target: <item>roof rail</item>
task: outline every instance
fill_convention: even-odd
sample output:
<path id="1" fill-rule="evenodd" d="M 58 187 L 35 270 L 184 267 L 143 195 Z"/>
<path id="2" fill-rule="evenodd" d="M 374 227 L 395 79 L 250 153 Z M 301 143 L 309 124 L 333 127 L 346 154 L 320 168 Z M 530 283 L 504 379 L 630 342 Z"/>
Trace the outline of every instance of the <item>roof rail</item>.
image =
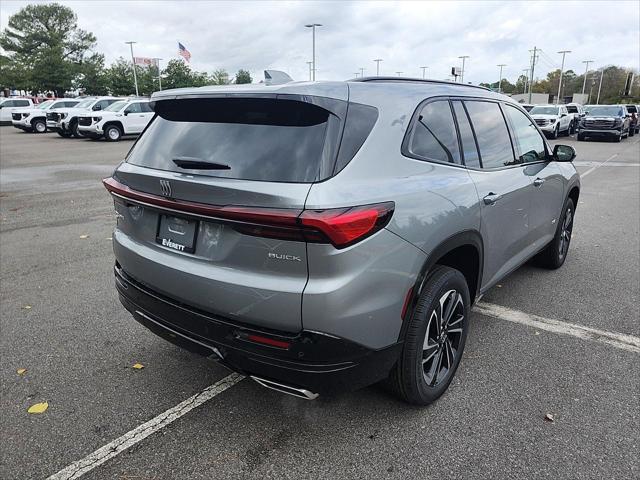
<path id="1" fill-rule="evenodd" d="M 476 88 L 488 91 L 492 91 L 485 87 L 476 85 L 440 80 L 422 79 L 418 78 L 406 77 L 380 76 L 373 76 L 371 77 L 360 77 L 346 80 L 350 82 L 369 82 L 373 83 L 378 82 L 382 83 L 387 82 L 423 83 L 436 84 L 440 84 L 460 86 Z"/>

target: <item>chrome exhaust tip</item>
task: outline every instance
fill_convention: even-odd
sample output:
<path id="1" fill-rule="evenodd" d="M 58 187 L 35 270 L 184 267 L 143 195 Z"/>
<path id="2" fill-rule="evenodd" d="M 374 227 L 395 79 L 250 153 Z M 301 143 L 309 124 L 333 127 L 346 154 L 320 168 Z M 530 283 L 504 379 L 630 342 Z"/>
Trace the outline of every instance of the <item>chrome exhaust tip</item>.
<path id="1" fill-rule="evenodd" d="M 252 379 L 263 387 L 278 391 L 278 392 L 290 395 L 307 400 L 313 400 L 317 398 L 319 394 L 311 392 L 308 390 L 290 386 L 262 378 L 254 376 L 250 376 L 251 380 Z"/>

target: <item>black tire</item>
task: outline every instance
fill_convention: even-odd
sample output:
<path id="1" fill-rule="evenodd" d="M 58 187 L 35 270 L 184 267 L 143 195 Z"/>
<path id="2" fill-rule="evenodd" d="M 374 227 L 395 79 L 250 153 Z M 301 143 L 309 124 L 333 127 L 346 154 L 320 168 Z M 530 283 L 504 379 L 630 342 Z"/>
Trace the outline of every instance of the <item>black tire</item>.
<path id="1" fill-rule="evenodd" d="M 559 269 L 565 262 L 570 244 L 574 218 L 575 218 L 575 208 L 572 198 L 567 198 L 559 220 L 554 237 L 550 243 L 535 257 L 535 262 L 542 267 L 550 269 Z"/>
<path id="2" fill-rule="evenodd" d="M 37 119 L 32 124 L 32 131 L 35 133 L 46 133 L 47 129 L 45 120 Z"/>
<path id="3" fill-rule="evenodd" d="M 434 402 L 446 391 L 454 376 L 464 350 L 468 328 L 470 308 L 470 297 L 467 283 L 462 273 L 450 267 L 437 266 L 430 274 L 420 295 L 405 335 L 403 348 L 399 360 L 392 370 L 387 383 L 397 396 L 409 403 L 423 406 Z M 449 325 L 442 329 L 440 324 L 442 317 L 448 318 Z M 444 307 L 440 303 L 444 299 Z M 447 361 L 447 368 L 443 367 Z"/>
<path id="4" fill-rule="evenodd" d="M 61 131 L 59 129 L 56 133 L 60 136 L 64 138 L 69 138 L 71 137 L 71 133 L 65 131 Z"/>
<path id="5" fill-rule="evenodd" d="M 110 141 L 115 142 L 120 140 L 122 136 L 122 132 L 120 128 L 116 125 L 108 125 L 104 130 L 104 136 L 107 141 Z"/>
<path id="6" fill-rule="evenodd" d="M 557 139 L 559 135 L 559 125 L 557 125 L 555 129 L 552 137 L 553 139 Z"/>
<path id="7" fill-rule="evenodd" d="M 78 128 L 78 124 L 77 120 L 70 122 L 69 128 L 71 133 L 71 135 L 75 138 L 81 138 L 82 136 Z"/>
<path id="8" fill-rule="evenodd" d="M 618 143 L 619 142 L 621 142 L 622 138 L 622 133 L 620 132 L 615 138 L 614 136 L 614 141 Z"/>
<path id="9" fill-rule="evenodd" d="M 579 141 L 583 141 L 585 139 L 584 135 L 583 135 L 579 133 L 577 135 L 577 140 Z"/>

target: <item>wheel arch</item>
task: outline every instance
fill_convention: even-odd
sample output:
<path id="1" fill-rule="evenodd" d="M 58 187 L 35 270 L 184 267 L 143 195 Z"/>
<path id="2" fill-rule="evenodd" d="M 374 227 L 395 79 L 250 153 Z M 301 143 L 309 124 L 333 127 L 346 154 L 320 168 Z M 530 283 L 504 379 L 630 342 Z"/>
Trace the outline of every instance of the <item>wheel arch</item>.
<path id="1" fill-rule="evenodd" d="M 464 275 L 468 285 L 472 304 L 477 296 L 482 282 L 482 275 L 484 260 L 484 248 L 481 234 L 476 230 L 466 230 L 453 235 L 442 242 L 435 248 L 431 252 L 424 263 L 414 285 L 407 295 L 406 306 L 404 310 L 403 323 L 400 333 L 399 340 L 403 339 L 410 320 L 413 315 L 417 302 L 430 275 L 436 265 L 443 265 L 457 269 Z"/>
<path id="2" fill-rule="evenodd" d="M 103 131 L 105 131 L 110 125 L 114 125 L 118 127 L 120 130 L 122 135 L 124 135 L 124 128 L 122 123 L 118 120 L 108 120 L 103 126 Z"/>
<path id="3" fill-rule="evenodd" d="M 576 185 L 574 185 L 570 190 L 567 197 L 572 199 L 574 205 L 574 209 L 577 209 L 580 188 Z"/>

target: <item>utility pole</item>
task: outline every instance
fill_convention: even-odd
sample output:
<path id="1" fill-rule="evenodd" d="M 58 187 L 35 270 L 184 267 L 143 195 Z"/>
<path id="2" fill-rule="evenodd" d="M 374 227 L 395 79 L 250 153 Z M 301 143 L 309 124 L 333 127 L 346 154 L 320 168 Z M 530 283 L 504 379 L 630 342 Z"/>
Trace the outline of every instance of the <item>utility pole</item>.
<path id="1" fill-rule="evenodd" d="M 131 53 L 133 72 L 134 76 L 134 80 L 136 96 L 139 96 L 137 77 L 134 58 L 133 51 L 133 44 L 138 43 L 133 41 L 128 41 L 124 44 L 129 44 Z"/>
<path id="2" fill-rule="evenodd" d="M 359 72 L 354 72 L 355 78 L 358 78 L 359 74 Z"/>
<path id="3" fill-rule="evenodd" d="M 563 51 L 560 51 L 557 53 L 562 54 L 562 61 L 561 65 L 559 81 L 558 94 L 556 100 L 556 105 L 558 105 L 560 100 L 561 91 L 562 83 L 563 73 L 565 58 L 566 53 L 571 53 L 571 51 L 567 50 Z"/>
<path id="4" fill-rule="evenodd" d="M 537 47 L 534 46 L 531 64 L 531 71 L 529 85 L 529 90 L 528 103 L 531 104 L 532 96 L 532 86 L 533 82 L 535 65 L 537 58 Z"/>
<path id="5" fill-rule="evenodd" d="M 313 65 L 312 74 L 312 80 L 315 81 L 316 77 L 316 65 L 315 42 L 315 35 L 316 27 L 319 27 L 323 25 L 318 23 L 314 23 L 312 24 L 306 24 L 305 27 L 310 28 L 312 28 L 312 67 Z"/>
<path id="6" fill-rule="evenodd" d="M 599 104 L 600 95 L 601 91 L 602 84 L 604 72 L 604 68 L 601 72 L 601 75 L 599 84 L 597 97 L 596 104 Z"/>
<path id="7" fill-rule="evenodd" d="M 376 62 L 376 76 L 379 76 L 380 74 L 380 62 L 381 62 L 384 60 L 379 58 L 372 61 Z"/>
<path id="8" fill-rule="evenodd" d="M 461 78 L 460 82 L 463 83 L 464 83 L 465 64 L 465 60 L 468 58 L 471 58 L 467 55 L 462 55 L 464 56 L 459 56 L 458 58 L 462 59 L 462 66 L 460 78 Z"/>
<path id="9" fill-rule="evenodd" d="M 528 75 L 529 69 L 527 68 L 528 69 L 523 69 L 523 72 L 525 72 L 525 78 L 523 90 L 523 94 L 525 94 L 527 92 L 528 82 Z"/>
<path id="10" fill-rule="evenodd" d="M 586 83 L 588 72 L 588 70 L 589 64 L 595 62 L 592 60 L 586 60 L 588 61 L 583 61 L 581 62 L 586 64 L 585 70 L 585 74 L 583 82 L 582 94 L 586 93 L 585 92 Z"/>
<path id="11" fill-rule="evenodd" d="M 501 93 L 501 87 L 502 75 L 503 67 L 508 66 L 505 64 L 499 64 L 496 66 L 500 67 L 499 79 L 498 86 L 498 92 Z"/>
<path id="12" fill-rule="evenodd" d="M 156 58 L 152 58 L 156 61 L 156 66 L 158 70 L 158 74 L 159 90 L 162 91 L 161 74 L 160 64 L 160 60 L 162 60 L 162 58 Z"/>
<path id="13" fill-rule="evenodd" d="M 312 79 L 312 61 L 307 61 L 309 72 L 309 81 L 313 80 Z"/>
<path id="14" fill-rule="evenodd" d="M 423 69 L 422 70 L 422 78 L 425 79 L 426 77 L 426 69 L 430 68 L 427 66 L 423 66 L 419 68 Z"/>
<path id="15" fill-rule="evenodd" d="M 363 77 L 364 77 L 364 72 L 365 68 L 364 67 L 360 67 L 360 76 Z"/>
<path id="16" fill-rule="evenodd" d="M 398 76 L 402 76 L 400 75 L 404 72 L 400 71 L 398 71 L 396 72 Z"/>

